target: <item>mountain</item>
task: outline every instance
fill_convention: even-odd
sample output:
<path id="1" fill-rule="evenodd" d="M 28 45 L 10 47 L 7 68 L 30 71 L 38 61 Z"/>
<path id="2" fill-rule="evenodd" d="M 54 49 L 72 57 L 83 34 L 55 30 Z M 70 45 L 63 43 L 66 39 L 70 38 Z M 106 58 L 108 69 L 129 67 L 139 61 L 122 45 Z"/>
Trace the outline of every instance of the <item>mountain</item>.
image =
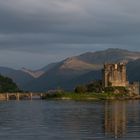
<path id="1" fill-rule="evenodd" d="M 126 50 L 120 49 L 115 49 L 109 48 L 111 49 L 108 49 L 104 51 L 91 52 L 90 52 L 77 56 L 77 58 L 85 62 L 96 64 L 113 63 L 111 62 L 115 63 L 114 62 L 126 61 L 126 62 L 138 59 L 140 58 L 140 52 L 134 52 Z"/>
<path id="2" fill-rule="evenodd" d="M 17 70 L 9 68 L 4 67 L 0 67 L 0 74 L 7 77 L 11 78 L 18 86 L 20 89 L 23 89 L 23 86 L 30 81 L 32 81 L 34 78 L 28 74 L 20 70 Z"/>
<path id="3" fill-rule="evenodd" d="M 129 62 L 128 67 L 128 69 L 132 68 L 133 69 L 128 71 L 129 74 L 134 72 L 133 66 L 131 65 L 137 65 L 135 64 L 138 59 L 140 59 L 140 52 L 132 52 L 127 50 L 117 49 L 107 49 L 107 50 L 95 52 L 90 52 L 79 55 L 74 57 L 68 58 L 58 63 L 56 63 L 49 68 L 46 67 L 46 71 L 39 77 L 31 81 L 23 87 L 27 90 L 36 91 L 46 91 L 51 89 L 62 88 L 66 90 L 70 90 L 74 89 L 75 86 L 79 84 L 83 84 L 92 81 L 92 80 L 101 79 L 101 69 L 103 68 L 103 64 L 106 63 L 110 63 L 125 62 Z M 132 79 L 133 80 L 134 79 L 130 77 L 130 79 Z"/>
<path id="4" fill-rule="evenodd" d="M 21 71 L 28 74 L 29 75 L 35 78 L 37 78 L 44 74 L 45 72 L 46 71 L 40 70 L 38 70 L 34 71 L 29 69 L 23 68 L 22 67 Z"/>
<path id="5" fill-rule="evenodd" d="M 136 81 L 140 81 L 140 59 L 137 59 L 137 60 L 130 62 L 127 64 L 127 68 L 128 78 L 130 82 Z"/>
<path id="6" fill-rule="evenodd" d="M 21 70 L 22 71 L 25 73 L 26 73 L 35 78 L 37 78 L 44 74 L 46 72 L 50 70 L 54 67 L 60 63 L 52 63 L 50 64 L 49 64 L 46 66 L 40 69 L 36 70 L 31 70 L 23 67 Z"/>
<path id="7" fill-rule="evenodd" d="M 50 70 L 54 67 L 60 64 L 58 63 L 60 62 L 55 62 L 57 63 L 53 63 L 49 64 L 46 66 L 36 71 L 41 71 L 45 72 Z"/>

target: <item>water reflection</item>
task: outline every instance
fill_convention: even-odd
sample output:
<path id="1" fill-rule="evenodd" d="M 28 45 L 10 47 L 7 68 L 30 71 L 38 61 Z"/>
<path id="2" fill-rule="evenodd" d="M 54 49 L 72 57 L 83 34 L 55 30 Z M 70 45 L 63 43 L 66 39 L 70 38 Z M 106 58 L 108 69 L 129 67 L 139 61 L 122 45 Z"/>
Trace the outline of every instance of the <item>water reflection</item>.
<path id="1" fill-rule="evenodd" d="M 126 126 L 127 122 L 126 113 L 126 102 L 119 101 L 115 101 L 113 102 L 106 102 L 105 105 L 105 133 L 106 135 L 110 135 L 116 138 L 118 138 L 124 136 L 126 132 Z"/>
<path id="2" fill-rule="evenodd" d="M 35 140 L 33 139 L 42 140 L 93 140 L 112 140 L 115 138 L 119 138 L 125 140 L 140 140 L 140 101 L 123 101 L 103 102 L 105 101 L 100 102 L 96 102 L 60 101 L 57 100 L 53 101 L 40 101 L 36 100 L 34 101 L 16 101 L 0 102 L 0 140 Z"/>

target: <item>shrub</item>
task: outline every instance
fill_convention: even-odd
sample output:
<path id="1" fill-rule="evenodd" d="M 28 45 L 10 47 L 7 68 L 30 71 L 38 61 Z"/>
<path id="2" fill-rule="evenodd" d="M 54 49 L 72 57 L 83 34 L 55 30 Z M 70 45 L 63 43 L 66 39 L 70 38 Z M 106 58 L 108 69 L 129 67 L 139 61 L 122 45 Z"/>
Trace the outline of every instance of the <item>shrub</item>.
<path id="1" fill-rule="evenodd" d="M 124 87 L 106 87 L 105 86 L 104 91 L 108 93 L 109 92 L 119 94 L 127 94 L 128 92 L 128 90 Z"/>
<path id="2" fill-rule="evenodd" d="M 80 85 L 76 87 L 75 90 L 76 93 L 83 93 L 87 92 L 87 87 L 84 85 Z"/>
<path id="3" fill-rule="evenodd" d="M 16 84 L 12 81 L 13 80 L 7 77 L 1 76 L 0 74 L 0 92 L 4 93 L 5 92 L 18 92 L 19 90 L 19 89 Z"/>
<path id="4" fill-rule="evenodd" d="M 88 92 L 90 92 L 101 93 L 103 91 L 102 82 L 103 81 L 95 81 L 91 83 L 86 85 Z"/>

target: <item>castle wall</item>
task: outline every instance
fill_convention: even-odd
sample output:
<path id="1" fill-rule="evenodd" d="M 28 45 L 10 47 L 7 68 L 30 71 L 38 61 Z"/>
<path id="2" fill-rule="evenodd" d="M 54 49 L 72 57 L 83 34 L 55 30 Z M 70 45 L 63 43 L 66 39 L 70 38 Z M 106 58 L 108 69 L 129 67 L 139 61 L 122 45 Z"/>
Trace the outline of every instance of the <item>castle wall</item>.
<path id="1" fill-rule="evenodd" d="M 103 76 L 103 83 L 104 87 L 113 86 L 124 86 L 122 87 L 128 86 L 129 82 L 127 81 L 126 66 L 125 64 L 121 63 L 117 64 L 106 64 L 104 65 Z"/>
<path id="2" fill-rule="evenodd" d="M 111 87 L 109 86 L 116 87 L 127 87 L 128 90 L 130 94 L 140 95 L 140 83 L 138 82 L 134 82 L 131 84 L 129 84 L 129 81 L 127 79 L 126 64 L 122 63 L 118 63 L 120 64 L 105 64 L 104 67 L 103 72 L 102 70 L 103 76 L 102 82 L 104 87 Z"/>

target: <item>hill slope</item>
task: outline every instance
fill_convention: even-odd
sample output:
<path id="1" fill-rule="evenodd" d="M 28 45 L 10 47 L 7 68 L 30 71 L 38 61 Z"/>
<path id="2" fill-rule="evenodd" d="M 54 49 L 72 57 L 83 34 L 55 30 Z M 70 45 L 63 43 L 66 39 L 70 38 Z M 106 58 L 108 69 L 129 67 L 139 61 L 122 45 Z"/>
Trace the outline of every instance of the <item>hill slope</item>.
<path id="1" fill-rule="evenodd" d="M 99 79 L 101 79 L 101 70 L 103 66 L 104 63 L 110 63 L 121 62 L 123 61 L 133 63 L 128 65 L 132 65 L 135 61 L 136 60 L 140 58 L 140 52 L 132 52 L 127 50 L 115 49 L 106 49 L 108 50 L 90 53 L 86 53 L 81 55 L 69 58 L 66 59 L 54 66 L 50 69 L 48 70 L 42 75 L 38 78 L 30 82 L 24 87 L 26 90 L 37 91 L 46 91 L 51 89 L 62 88 L 67 90 L 71 90 L 77 85 L 82 83 L 86 83 L 92 80 Z M 128 66 L 128 73 L 130 73 L 130 72 L 129 68 L 133 66 Z M 131 76 L 130 79 L 132 79 Z"/>
<path id="2" fill-rule="evenodd" d="M 110 63 L 113 62 L 113 63 L 115 62 L 126 61 L 126 62 L 138 59 L 140 58 L 140 52 L 134 52 L 126 50 L 120 49 L 108 49 L 104 51 L 91 52 L 83 54 L 79 56 L 77 56 L 78 58 L 79 59 L 89 63 L 98 64 Z"/>
<path id="3" fill-rule="evenodd" d="M 34 78 L 28 74 L 22 71 L 9 68 L 4 67 L 0 67 L 0 74 L 7 77 L 11 78 L 18 86 L 20 89 L 23 89 L 24 85 L 30 81 L 32 81 Z"/>
<path id="4" fill-rule="evenodd" d="M 128 78 L 130 82 L 136 81 L 140 81 L 140 59 L 133 61 L 128 63 L 127 66 L 128 71 L 127 69 L 128 77 Z"/>

